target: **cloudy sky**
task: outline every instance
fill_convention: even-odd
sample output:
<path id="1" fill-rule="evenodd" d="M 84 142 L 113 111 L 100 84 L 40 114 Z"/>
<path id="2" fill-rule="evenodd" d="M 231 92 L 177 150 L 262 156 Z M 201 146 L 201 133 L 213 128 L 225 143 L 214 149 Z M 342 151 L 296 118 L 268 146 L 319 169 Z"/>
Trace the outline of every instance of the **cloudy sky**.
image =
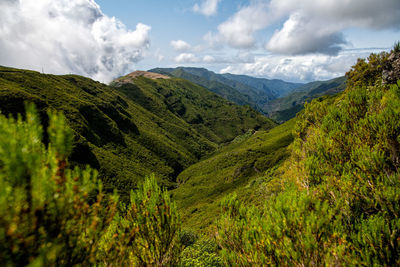
<path id="1" fill-rule="evenodd" d="M 0 65 L 31 69 L 58 74 L 73 73 L 88 76 L 103 82 L 109 82 L 114 78 L 138 69 L 145 70 L 156 67 L 194 66 L 207 68 L 216 72 L 226 72 L 299 82 L 330 79 L 344 74 L 357 58 L 366 56 L 370 53 L 390 49 L 400 37 L 400 0 L 191 0 L 5 0 L 0 0 Z"/>

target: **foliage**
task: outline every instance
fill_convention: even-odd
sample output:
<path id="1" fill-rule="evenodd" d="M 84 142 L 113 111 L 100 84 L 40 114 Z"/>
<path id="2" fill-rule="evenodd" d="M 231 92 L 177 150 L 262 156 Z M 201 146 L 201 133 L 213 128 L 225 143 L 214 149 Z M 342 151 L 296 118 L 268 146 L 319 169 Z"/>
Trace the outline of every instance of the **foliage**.
<path id="1" fill-rule="evenodd" d="M 386 52 L 382 52 L 378 54 L 372 54 L 366 59 L 368 60 L 362 59 L 358 59 L 357 63 L 353 66 L 350 71 L 345 74 L 348 79 L 348 85 L 351 87 L 376 85 L 375 84 L 381 83 L 381 80 L 383 68 L 387 62 L 388 56 L 389 54 Z"/>
<path id="2" fill-rule="evenodd" d="M 293 189 L 288 189 L 284 193 L 270 199 L 263 210 L 253 206 L 248 208 L 239 201 L 235 195 L 226 198 L 222 203 L 224 213 L 218 224 L 217 240 L 223 249 L 222 256 L 227 264 L 234 266 L 297 265 L 303 265 L 307 266 L 314 265 L 320 266 L 330 261 L 336 262 L 338 253 L 347 247 L 339 244 L 340 236 L 330 236 L 334 230 L 330 231 L 337 219 L 337 210 L 330 207 L 327 202 L 315 202 L 307 193 L 297 191 Z"/>
<path id="3" fill-rule="evenodd" d="M 187 267 L 193 267 L 191 266 L 200 267 L 215 267 L 224 266 L 222 261 L 218 254 L 218 249 L 217 245 L 214 240 L 208 239 L 201 239 L 192 245 L 186 247 L 183 251 L 180 256 L 180 261 L 178 266 Z"/>
<path id="4" fill-rule="evenodd" d="M 327 265 L 331 266 L 346 265 L 377 265 L 392 266 L 400 264 L 400 169 L 400 84 L 389 86 L 381 84 L 381 63 L 385 61 L 386 54 L 370 55 L 368 63 L 360 60 L 348 74 L 348 87 L 344 93 L 334 98 L 318 99 L 307 105 L 297 120 L 295 140 L 291 146 L 292 152 L 291 156 L 275 174 L 272 180 L 283 179 L 284 188 L 274 194 L 270 194 L 262 208 L 245 205 L 234 196 L 230 196 L 222 202 L 223 214 L 218 224 L 217 240 L 222 248 L 222 256 L 226 264 L 247 266 L 254 265 Z"/>
<path id="5" fill-rule="evenodd" d="M 189 229 L 185 228 L 187 229 L 182 229 L 182 230 L 179 237 L 180 241 L 181 244 L 186 247 L 189 246 L 193 245 L 198 239 L 198 236 L 196 232 L 191 229 Z"/>
<path id="6" fill-rule="evenodd" d="M 0 219 L 0 259 L 4 264 L 19 265 L 71 265 L 79 263 L 95 263 L 95 249 L 98 245 L 102 232 L 113 217 L 116 211 L 116 196 L 105 196 L 100 182 L 96 180 L 97 172 L 88 168 L 84 170 L 77 168 L 73 170 L 67 168 L 67 157 L 72 148 L 72 132 L 66 125 L 62 113 L 49 113 L 49 127 L 48 131 L 49 141 L 48 148 L 41 142 L 43 135 L 37 112 L 31 104 L 27 106 L 26 122 L 19 115 L 17 120 L 11 118 L 7 119 L 4 115 L 0 115 Z"/>
<path id="7" fill-rule="evenodd" d="M 180 251 L 179 240 L 180 222 L 175 205 L 170 199 L 168 192 L 159 188 L 154 177 L 150 177 L 141 185 L 137 191 L 131 193 L 131 203 L 123 208 L 124 217 L 117 217 L 110 226 L 103 240 L 103 245 L 101 254 L 107 262 L 110 257 L 114 259 L 113 263 L 118 265 L 149 266 L 164 266 L 175 265 Z"/>
<path id="8" fill-rule="evenodd" d="M 166 191 L 159 188 L 154 177 L 145 180 L 144 184 L 131 194 L 131 203 L 127 205 L 119 203 L 117 194 L 105 194 L 102 189 L 102 183 L 96 178 L 97 172 L 89 168 L 83 169 L 76 167 L 70 170 L 67 159 L 72 147 L 72 131 L 66 124 L 65 117 L 59 112 L 50 111 L 48 133 L 44 135 L 38 114 L 33 105 L 27 105 L 25 120 L 19 114 L 17 119 L 0 115 L 0 265 L 19 266 L 28 265 L 37 266 L 108 265 L 113 264 L 172 265 L 181 251 L 177 241 L 180 227 L 176 208 Z M 47 136 L 48 140 L 47 147 L 42 143 L 42 139 Z"/>
<path id="9" fill-rule="evenodd" d="M 393 50 L 395 53 L 399 53 L 400 51 L 400 41 L 397 41 L 394 45 Z"/>

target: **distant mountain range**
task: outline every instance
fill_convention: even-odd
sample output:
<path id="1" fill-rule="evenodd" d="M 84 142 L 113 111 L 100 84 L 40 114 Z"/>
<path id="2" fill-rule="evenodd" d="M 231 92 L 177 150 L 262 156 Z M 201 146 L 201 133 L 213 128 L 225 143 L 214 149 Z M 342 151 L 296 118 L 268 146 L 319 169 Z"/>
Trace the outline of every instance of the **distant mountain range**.
<path id="1" fill-rule="evenodd" d="M 295 116 L 297 112 L 303 108 L 305 102 L 327 94 L 330 95 L 344 90 L 345 86 L 345 77 L 341 77 L 326 81 L 318 81 L 305 84 L 286 82 L 282 80 L 275 79 L 271 80 L 263 78 L 257 78 L 245 75 L 223 74 L 218 74 L 203 68 L 181 67 L 175 68 L 155 68 L 148 71 L 161 74 L 185 79 L 202 86 L 230 101 L 242 105 L 248 105 L 261 112 L 267 115 L 278 122 L 284 122 Z"/>

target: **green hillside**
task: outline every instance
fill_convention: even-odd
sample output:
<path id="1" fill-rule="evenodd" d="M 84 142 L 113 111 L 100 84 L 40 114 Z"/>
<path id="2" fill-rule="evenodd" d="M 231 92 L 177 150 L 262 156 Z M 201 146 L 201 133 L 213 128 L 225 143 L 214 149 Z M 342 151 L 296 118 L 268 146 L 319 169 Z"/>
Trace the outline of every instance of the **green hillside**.
<path id="1" fill-rule="evenodd" d="M 340 77 L 326 81 L 317 81 L 304 84 L 286 82 L 281 80 L 271 80 L 243 75 L 223 74 L 218 74 L 203 68 L 180 67 L 176 68 L 156 68 L 149 71 L 185 79 L 202 86 L 228 100 L 240 105 L 249 105 L 255 109 L 267 115 L 274 120 L 280 123 L 289 120 L 294 117 L 298 112 L 304 108 L 304 103 L 316 98 L 327 95 L 334 95 L 344 90 L 346 79 L 345 77 Z"/>
<path id="2" fill-rule="evenodd" d="M 269 101 L 275 98 L 273 95 L 263 91 L 237 81 L 226 78 L 222 74 L 217 74 L 204 68 L 182 67 L 177 68 L 157 68 L 148 71 L 166 74 L 179 77 L 181 75 L 187 75 L 183 73 L 191 74 L 186 76 L 191 81 L 199 84 L 205 87 L 210 90 L 207 83 L 204 83 L 204 79 L 210 82 L 212 82 L 211 85 L 219 87 L 223 83 L 225 90 L 224 88 L 225 93 L 233 94 L 232 99 L 237 98 L 237 91 L 244 97 L 248 99 L 247 102 L 252 105 L 255 103 L 258 108 L 262 106 Z M 226 89 L 229 87 L 231 89 Z M 216 89 L 214 89 L 216 93 Z"/>
<path id="3" fill-rule="evenodd" d="M 283 122 L 293 118 L 296 114 L 298 112 L 304 108 L 304 102 L 310 102 L 314 99 L 322 96 L 329 95 L 334 95 L 344 90 L 346 86 L 346 77 L 341 77 L 333 79 L 326 81 L 319 81 L 308 83 L 295 89 L 297 90 L 291 93 L 286 96 L 276 99 L 272 101 L 263 107 L 263 109 L 269 116 L 271 118 L 278 122 Z"/>
<path id="4" fill-rule="evenodd" d="M 266 187 L 263 206 L 243 203 L 237 195 L 231 195 L 222 202 L 223 215 L 216 224 L 216 240 L 222 249 L 221 254 L 226 265 L 246 265 L 250 263 L 258 266 L 269 265 L 308 266 L 398 266 L 400 262 L 400 160 L 400 68 L 400 44 L 390 53 L 372 54 L 367 60 L 360 60 L 346 75 L 348 79 L 346 90 L 339 96 L 313 100 L 297 118 L 294 143 L 290 146 L 291 155 L 276 172 L 271 175 L 272 184 L 280 184 L 279 190 L 270 192 L 271 183 L 265 183 L 262 187 Z"/>
<path id="5" fill-rule="evenodd" d="M 178 188 L 172 191 L 173 199 L 177 202 L 178 208 L 181 212 L 183 221 L 185 226 L 197 229 L 203 229 L 215 222 L 219 208 L 219 203 L 223 197 L 232 192 L 239 192 L 243 199 L 250 198 L 246 201 L 256 202 L 253 191 L 257 189 L 260 182 L 264 181 L 265 173 L 269 170 L 275 168 L 290 155 L 287 146 L 293 141 L 292 132 L 296 120 L 292 120 L 269 131 L 265 131 L 249 132 L 243 136 L 239 136 L 228 145 L 223 147 L 211 156 L 191 166 L 180 174 L 177 179 L 178 184 Z"/>
<path id="6" fill-rule="evenodd" d="M 234 103 L 241 105 L 249 105 L 255 109 L 259 109 L 255 102 L 251 98 L 251 97 L 247 95 L 240 92 L 232 87 L 218 81 L 205 78 L 204 77 L 195 75 L 184 70 L 187 68 L 176 68 L 174 69 L 162 68 L 151 69 L 150 71 L 162 74 L 165 74 L 173 77 L 182 78 L 189 81 L 202 86 L 213 92 Z"/>
<path id="7" fill-rule="evenodd" d="M 270 120 L 250 108 L 237 106 L 206 90 L 187 81 L 176 79 L 169 80 L 140 78 L 120 86 L 108 86 L 84 77 L 73 75 L 58 76 L 41 74 L 37 72 L 0 67 L 0 109 L 3 114 L 23 113 L 25 100 L 37 104 L 45 126 L 47 121 L 45 111 L 51 108 L 64 112 L 75 136 L 75 147 L 69 159 L 75 164 L 88 164 L 100 171 L 100 175 L 108 191 L 116 188 L 126 193 L 148 174 L 155 173 L 163 185 L 172 186 L 176 177 L 181 171 L 197 161 L 203 156 L 215 150 L 219 144 L 229 141 L 251 129 L 269 129 L 275 125 Z"/>

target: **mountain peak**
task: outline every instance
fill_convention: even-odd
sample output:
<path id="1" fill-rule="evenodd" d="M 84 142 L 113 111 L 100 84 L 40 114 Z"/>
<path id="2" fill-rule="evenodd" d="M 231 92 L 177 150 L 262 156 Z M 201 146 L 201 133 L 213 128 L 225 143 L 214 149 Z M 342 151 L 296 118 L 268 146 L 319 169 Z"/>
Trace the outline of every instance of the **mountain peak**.
<path id="1" fill-rule="evenodd" d="M 135 71 L 122 77 L 117 80 L 121 83 L 125 83 L 129 82 L 133 79 L 137 78 L 138 77 L 143 77 L 151 79 L 170 79 L 170 77 L 165 75 L 151 72 L 143 71 Z"/>

